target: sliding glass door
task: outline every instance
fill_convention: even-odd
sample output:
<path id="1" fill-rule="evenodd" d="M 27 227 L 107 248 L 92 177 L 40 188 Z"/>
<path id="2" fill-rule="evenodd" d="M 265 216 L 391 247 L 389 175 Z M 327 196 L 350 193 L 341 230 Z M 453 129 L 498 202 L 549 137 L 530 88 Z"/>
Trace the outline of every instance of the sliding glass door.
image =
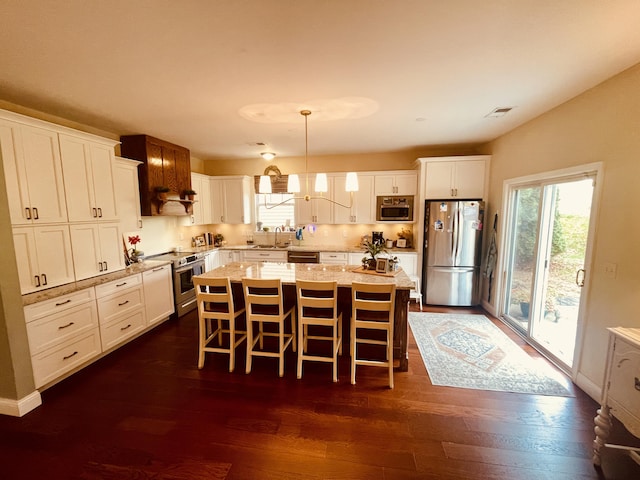
<path id="1" fill-rule="evenodd" d="M 509 192 L 509 208 L 505 265 L 505 283 L 502 312 L 504 317 L 527 337 L 530 342 L 570 371 L 573 364 L 577 328 L 580 322 L 580 308 L 585 275 L 585 263 L 594 190 L 594 175 L 583 174 L 579 176 L 549 178 L 512 186 Z"/>

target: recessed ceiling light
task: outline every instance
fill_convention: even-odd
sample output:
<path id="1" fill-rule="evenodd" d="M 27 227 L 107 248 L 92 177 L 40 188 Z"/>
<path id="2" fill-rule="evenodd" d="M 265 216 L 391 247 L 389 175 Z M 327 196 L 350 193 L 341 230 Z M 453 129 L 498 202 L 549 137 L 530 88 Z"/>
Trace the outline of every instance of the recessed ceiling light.
<path id="1" fill-rule="evenodd" d="M 276 154 L 272 152 L 263 152 L 260 154 L 262 157 L 262 158 L 268 161 L 273 159 L 274 157 L 275 159 Z"/>
<path id="2" fill-rule="evenodd" d="M 498 107 L 484 117 L 492 117 L 494 118 L 503 116 L 510 112 L 514 107 Z"/>

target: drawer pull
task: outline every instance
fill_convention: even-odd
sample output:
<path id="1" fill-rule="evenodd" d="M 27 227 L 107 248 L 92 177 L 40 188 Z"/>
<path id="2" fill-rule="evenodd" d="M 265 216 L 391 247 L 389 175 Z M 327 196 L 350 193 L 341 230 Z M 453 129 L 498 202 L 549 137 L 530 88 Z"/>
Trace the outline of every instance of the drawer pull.
<path id="1" fill-rule="evenodd" d="M 123 331 L 128 329 L 133 325 L 129 324 L 126 326 L 121 328 L 120 330 Z"/>
<path id="2" fill-rule="evenodd" d="M 66 329 L 67 328 L 75 324 L 73 323 L 75 322 L 69 322 L 68 324 L 61 326 L 58 327 L 58 330 Z"/>
<path id="3" fill-rule="evenodd" d="M 124 282 L 120 284 L 116 284 L 116 287 L 120 287 L 126 285 L 127 283 L 128 282 Z"/>
<path id="4" fill-rule="evenodd" d="M 637 377 L 634 378 L 635 382 L 635 389 L 639 391 L 640 391 L 640 379 Z"/>
<path id="5" fill-rule="evenodd" d="M 163 267 L 158 267 L 160 268 L 153 269 L 153 273 L 154 272 L 162 271 L 163 269 Z"/>
<path id="6" fill-rule="evenodd" d="M 123 302 L 118 304 L 118 306 L 123 306 L 129 303 L 129 300 L 127 300 Z"/>
<path id="7" fill-rule="evenodd" d="M 71 358 L 78 354 L 78 351 L 74 351 L 73 353 L 67 356 L 64 356 L 63 359 L 64 360 L 70 359 Z"/>
<path id="8" fill-rule="evenodd" d="M 65 300 L 67 301 L 60 302 L 55 304 L 55 306 L 61 306 L 69 303 L 73 300 L 70 299 Z"/>

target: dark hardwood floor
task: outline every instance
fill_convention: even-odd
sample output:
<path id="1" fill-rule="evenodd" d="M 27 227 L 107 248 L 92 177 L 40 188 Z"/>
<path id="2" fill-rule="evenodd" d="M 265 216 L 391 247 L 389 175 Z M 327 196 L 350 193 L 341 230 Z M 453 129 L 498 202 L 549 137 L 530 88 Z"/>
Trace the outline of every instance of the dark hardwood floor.
<path id="1" fill-rule="evenodd" d="M 620 452 L 609 450 L 604 453 L 602 473 L 595 471 L 590 461 L 596 403 L 573 385 L 574 398 L 538 396 L 432 386 L 410 332 L 409 372 L 395 374 L 395 390 L 388 389 L 385 369 L 359 367 L 356 386 L 350 385 L 348 347 L 340 363 L 338 384 L 331 383 L 330 364 L 305 364 L 303 380 L 296 380 L 294 354 L 288 354 L 285 377 L 278 378 L 276 359 L 255 359 L 251 375 L 244 374 L 244 347 L 240 351 L 235 373 L 229 373 L 227 356 L 208 354 L 204 369 L 197 370 L 196 318 L 195 311 L 179 320 L 172 320 L 42 393 L 43 405 L 22 418 L 0 416 L 0 479 L 249 479 L 253 480 L 322 479 L 404 480 L 415 479 L 640 479 L 640 468 Z M 498 324 L 521 346 L 523 342 L 502 324 Z"/>

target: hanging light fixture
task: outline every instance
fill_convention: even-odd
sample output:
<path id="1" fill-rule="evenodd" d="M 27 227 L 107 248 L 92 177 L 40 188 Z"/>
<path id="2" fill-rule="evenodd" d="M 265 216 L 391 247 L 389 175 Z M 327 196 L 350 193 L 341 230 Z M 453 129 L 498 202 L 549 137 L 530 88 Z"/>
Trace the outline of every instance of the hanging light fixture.
<path id="1" fill-rule="evenodd" d="M 283 204 L 291 200 L 303 200 L 308 201 L 318 199 L 325 200 L 344 208 L 351 208 L 353 205 L 353 192 L 358 191 L 358 180 L 356 172 L 348 172 L 346 176 L 345 191 L 350 193 L 350 204 L 346 205 L 324 196 L 321 193 L 328 193 L 328 179 L 326 173 L 316 173 L 314 192 L 320 193 L 321 195 L 310 195 L 309 190 L 308 157 L 308 117 L 312 112 L 309 110 L 301 110 L 300 114 L 304 116 L 305 120 L 305 179 L 306 187 L 304 196 L 297 196 L 291 197 L 275 205 L 267 206 L 265 197 L 265 208 L 270 209 Z M 287 191 L 290 193 L 300 193 L 300 183 L 298 174 L 288 174 Z M 271 184 L 270 177 L 266 174 L 260 177 L 259 189 L 259 193 L 271 193 Z"/>
<path id="2" fill-rule="evenodd" d="M 275 158 L 276 154 L 272 152 L 263 152 L 260 154 L 263 159 L 269 161 Z"/>

